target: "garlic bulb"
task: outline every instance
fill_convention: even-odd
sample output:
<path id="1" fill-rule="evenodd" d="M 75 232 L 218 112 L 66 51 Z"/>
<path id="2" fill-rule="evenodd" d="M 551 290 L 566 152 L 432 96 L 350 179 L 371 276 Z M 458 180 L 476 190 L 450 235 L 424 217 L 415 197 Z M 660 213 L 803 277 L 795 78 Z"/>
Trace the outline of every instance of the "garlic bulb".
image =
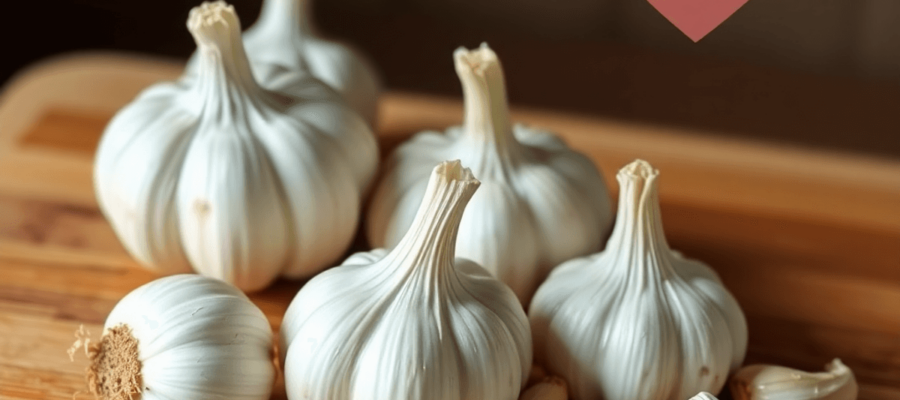
<path id="1" fill-rule="evenodd" d="M 574 399 L 643 400 L 687 399 L 701 391 L 719 393 L 729 373 L 739 367 L 745 355 L 747 343 L 747 325 L 741 309 L 713 271 L 699 262 L 687 259 L 669 248 L 662 230 L 657 191 L 657 171 L 644 161 L 638 160 L 621 169 L 616 177 L 621 187 L 616 225 L 604 251 L 590 256 L 569 261 L 556 268 L 536 292 L 529 311 L 535 343 L 535 358 L 552 372 L 565 378 Z"/>
<path id="2" fill-rule="evenodd" d="M 311 74 L 339 92 L 352 108 L 373 126 L 377 116 L 377 101 L 382 86 L 371 62 L 356 49 L 348 44 L 324 39 L 317 35 L 310 19 L 309 0 L 264 0 L 259 19 L 244 33 L 244 42 L 256 78 L 265 87 L 270 88 L 273 83 L 284 79 L 283 72 L 300 72 L 304 75 Z M 188 75 L 194 75 L 198 62 L 196 53 L 187 64 Z"/>
<path id="3" fill-rule="evenodd" d="M 366 124 L 333 91 L 314 79 L 292 82 L 289 92 L 262 90 L 253 79 L 240 41 L 240 23 L 231 6 L 216 1 L 192 9 L 187 25 L 199 47 L 199 73 L 196 79 L 153 85 L 111 120 L 104 133 L 95 158 L 94 181 L 99 205 L 127 250 L 144 265 L 164 273 L 187 272 L 191 265 L 202 274 L 223 279 L 247 291 L 262 289 L 280 274 L 292 277 L 310 276 L 336 260 L 350 245 L 358 220 L 361 193 L 370 183 L 377 164 L 377 144 Z"/>
<path id="4" fill-rule="evenodd" d="M 269 398 L 275 378 L 271 327 L 264 314 L 239 290 L 221 281 L 194 275 L 176 275 L 159 279 L 139 287 L 124 297 L 112 310 L 106 321 L 100 342 L 90 345 L 88 340 L 79 340 L 75 346 L 83 344 L 90 360 L 87 372 L 89 391 L 101 399 L 139 399 L 144 400 L 197 399 L 248 400 Z"/>
<path id="5" fill-rule="evenodd" d="M 282 349 L 286 349 L 284 371 L 288 397 L 292 399 L 329 400 L 409 400 L 516 399 L 531 367 L 531 337 L 524 311 L 511 290 L 472 261 L 454 257 L 457 229 L 467 202 L 480 184 L 471 173 L 457 162 L 443 162 L 434 169 L 412 227 L 396 247 L 389 251 L 382 249 L 353 255 L 340 266 L 317 275 L 303 287 L 289 306 L 281 329 Z"/>
<path id="6" fill-rule="evenodd" d="M 445 134 L 431 131 L 421 133 L 397 149 L 386 162 L 384 178 L 376 188 L 367 217 L 368 240 L 372 246 L 389 248 L 397 245 L 412 223 L 418 201 L 424 192 L 431 167 L 441 160 L 458 159 L 469 166 L 482 183 L 481 189 L 475 194 L 461 223 L 457 255 L 477 262 L 512 288 L 525 305 L 539 282 L 551 267 L 571 258 L 600 250 L 604 238 L 611 227 L 611 208 L 609 195 L 603 178 L 589 159 L 567 147 L 559 138 L 549 132 L 521 125 L 510 125 L 503 73 L 497 55 L 483 43 L 480 49 L 470 51 L 460 48 L 454 54 L 455 64 L 464 92 L 465 113 L 463 126 L 449 128 Z"/>
<path id="7" fill-rule="evenodd" d="M 811 373 L 774 365 L 752 365 L 744 367 L 734 375 L 730 381 L 731 392 L 735 400 L 856 400 L 858 393 L 858 388 L 854 375 L 839 359 L 835 359 L 825 366 L 825 372 Z"/>
<path id="8" fill-rule="evenodd" d="M 700 392 L 695 396 L 690 399 L 691 400 L 718 400 L 716 397 L 711 394 L 707 392 Z"/>

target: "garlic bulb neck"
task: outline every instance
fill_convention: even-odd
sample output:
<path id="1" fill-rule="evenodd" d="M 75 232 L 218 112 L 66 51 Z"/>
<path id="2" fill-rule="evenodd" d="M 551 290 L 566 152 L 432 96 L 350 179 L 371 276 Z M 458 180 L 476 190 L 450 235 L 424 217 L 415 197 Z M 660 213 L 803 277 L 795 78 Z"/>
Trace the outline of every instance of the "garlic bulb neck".
<path id="1" fill-rule="evenodd" d="M 254 24 L 252 29 L 258 29 L 261 36 L 266 38 L 267 46 L 283 49 L 303 49 L 304 38 L 315 36 L 315 29 L 310 18 L 311 13 L 310 0 L 264 0 L 258 21 Z M 304 61 L 304 57 L 282 57 L 279 62 L 291 64 L 284 67 L 306 71 L 310 68 Z"/>
<path id="2" fill-rule="evenodd" d="M 314 34 L 315 29 L 310 18 L 311 12 L 310 0 L 264 0 L 257 25 L 265 27 L 273 32 L 277 32 L 281 33 L 281 38 L 285 38 L 289 37 L 293 40 L 301 40 L 304 35 Z"/>
<path id="3" fill-rule="evenodd" d="M 199 81 L 195 89 L 204 101 L 204 115 L 225 115 L 230 110 L 235 99 L 248 99 L 253 103 L 264 100 L 265 94 L 253 77 L 251 68 L 243 46 L 240 22 L 232 6 L 222 1 L 207 2 L 191 10 L 187 25 L 197 45 L 200 56 L 199 65 Z M 208 108 L 217 109 L 223 113 Z"/>
<path id="4" fill-rule="evenodd" d="M 410 228 L 398 244 L 386 258 L 394 260 L 391 264 L 407 270 L 427 269 L 427 274 L 436 278 L 451 267 L 455 256 L 458 229 L 465 207 L 481 183 L 474 177 L 470 169 L 462 167 L 459 160 L 443 162 L 433 170 L 424 197 Z"/>
<path id="5" fill-rule="evenodd" d="M 617 219 L 606 249 L 615 251 L 613 257 L 622 261 L 612 263 L 618 270 L 613 273 L 628 274 L 629 279 L 636 279 L 644 283 L 657 282 L 675 276 L 669 257 L 670 251 L 664 234 L 659 206 L 657 177 L 659 172 L 644 160 L 637 160 L 618 171 L 617 178 L 620 188 Z"/>
<path id="6" fill-rule="evenodd" d="M 508 166 L 519 157 L 520 145 L 515 138 L 510 120 L 503 72 L 499 59 L 486 43 L 482 43 L 481 47 L 470 51 L 464 48 L 457 49 L 454 53 L 455 67 L 463 88 L 464 100 L 464 112 L 463 133 L 474 144 L 481 144 L 483 157 L 490 157 L 494 154 L 499 155 L 499 160 L 502 166 Z M 484 177 L 484 173 L 479 170 L 479 176 Z M 472 169 L 478 169 L 476 164 Z"/>

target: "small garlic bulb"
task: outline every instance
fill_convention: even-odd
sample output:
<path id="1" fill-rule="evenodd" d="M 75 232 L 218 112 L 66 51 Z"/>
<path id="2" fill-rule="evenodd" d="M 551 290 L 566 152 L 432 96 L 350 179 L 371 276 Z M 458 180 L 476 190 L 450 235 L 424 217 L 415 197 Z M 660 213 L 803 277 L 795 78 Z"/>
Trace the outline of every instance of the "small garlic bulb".
<path id="1" fill-rule="evenodd" d="M 858 388 L 854 375 L 851 370 L 838 359 L 834 360 L 825 366 L 825 372 L 811 373 L 774 365 L 753 365 L 747 366 L 738 371 L 730 380 L 730 387 L 734 400 L 856 400 L 858 393 Z"/>
<path id="2" fill-rule="evenodd" d="M 321 38 L 316 32 L 311 20 L 310 0 L 265 0 L 258 21 L 248 28 L 243 37 L 254 75 L 261 85 L 268 88 L 285 78 L 284 73 L 310 74 L 333 88 L 373 127 L 376 120 L 378 99 L 381 89 L 381 83 L 371 62 L 356 49 L 348 44 Z M 191 77 L 196 71 L 198 61 L 196 53 L 188 62 L 186 70 Z"/>
<path id="3" fill-rule="evenodd" d="M 334 91 L 315 79 L 288 81 L 283 92 L 262 89 L 253 78 L 240 39 L 240 23 L 232 7 L 222 2 L 204 3 L 191 11 L 187 26 L 199 46 L 198 75 L 193 79 L 153 85 L 120 111 L 108 125 L 98 147 L 93 178 L 99 204 L 126 249 L 145 266 L 167 274 L 190 271 L 191 266 L 202 274 L 226 280 L 246 291 L 260 290 L 270 284 L 277 276 L 306 277 L 333 263 L 349 246 L 356 230 L 362 193 L 371 183 L 378 161 L 377 144 L 369 127 Z"/>
<path id="4" fill-rule="evenodd" d="M 669 248 L 662 230 L 657 191 L 657 171 L 644 161 L 638 160 L 619 170 L 620 195 L 616 225 L 604 251 L 590 256 L 569 261 L 556 268 L 536 292 L 529 313 L 535 344 L 535 359 L 568 382 L 573 399 L 643 400 L 687 399 L 701 391 L 719 393 L 729 373 L 741 365 L 747 347 L 747 325 L 741 309 L 713 271 L 699 262 L 687 259 Z"/>
<path id="5" fill-rule="evenodd" d="M 449 128 L 445 134 L 431 131 L 420 133 L 397 149 L 385 163 L 385 175 L 376 188 L 366 220 L 369 243 L 374 247 L 394 247 L 411 226 L 418 202 L 424 192 L 432 165 L 447 159 L 461 159 L 482 182 L 482 187 L 474 196 L 461 223 L 457 255 L 477 262 L 513 289 L 522 303 L 526 305 L 539 282 L 551 267 L 571 258 L 599 251 L 612 223 L 611 201 L 603 177 L 588 158 L 566 146 L 561 139 L 544 130 L 510 123 L 503 72 L 498 57 L 485 43 L 480 49 L 470 51 L 460 48 L 454 54 L 455 66 L 463 87 L 465 112 L 463 126 Z"/>
<path id="6" fill-rule="evenodd" d="M 297 295 L 287 310 L 281 330 L 281 349 L 286 349 L 284 371 L 288 397 L 293 400 L 451 400 L 474 399 L 515 400 L 531 368 L 531 338 L 525 313 L 512 291 L 472 261 L 454 257 L 457 229 L 467 203 L 480 184 L 469 171 L 455 161 L 442 163 L 434 169 L 411 229 L 394 249 L 355 254 L 338 267 L 327 270 L 310 280 Z"/>
<path id="7" fill-rule="evenodd" d="M 84 343 L 90 360 L 87 372 L 89 391 L 101 399 L 122 399 L 159 400 L 184 399 L 261 400 L 269 398 L 275 378 L 271 327 L 264 314 L 241 291 L 221 281 L 196 275 L 176 275 L 155 280 L 136 289 L 119 301 L 108 317 L 99 343 Z"/>

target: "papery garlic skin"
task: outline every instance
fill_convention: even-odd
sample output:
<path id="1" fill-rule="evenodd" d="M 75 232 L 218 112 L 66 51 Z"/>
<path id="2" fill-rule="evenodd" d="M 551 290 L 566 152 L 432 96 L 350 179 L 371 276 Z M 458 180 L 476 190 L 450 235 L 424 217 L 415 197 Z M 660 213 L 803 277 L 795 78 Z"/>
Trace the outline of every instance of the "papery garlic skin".
<path id="1" fill-rule="evenodd" d="M 222 2 L 206 3 L 192 10 L 187 25 L 199 46 L 198 76 L 172 83 L 161 83 L 148 88 L 114 117 L 102 136 L 95 159 L 94 180 L 98 203 L 127 250 L 144 265 L 164 273 L 188 272 L 191 266 L 200 273 L 228 281 L 246 291 L 263 289 L 281 274 L 291 277 L 311 276 L 340 257 L 349 246 L 356 229 L 362 192 L 368 187 L 377 165 L 377 142 L 364 121 L 331 89 L 314 79 L 284 81 L 285 93 L 263 89 L 255 82 L 241 44 L 240 24 L 232 7 Z"/>
<path id="2" fill-rule="evenodd" d="M 730 380 L 730 387 L 734 400 L 856 400 L 858 393 L 858 386 L 851 370 L 838 359 L 834 360 L 825 366 L 825 372 L 812 373 L 780 366 L 760 364 L 747 366 L 738 371 Z"/>
<path id="3" fill-rule="evenodd" d="M 283 73 L 310 74 L 336 90 L 352 108 L 364 118 L 371 126 L 375 125 L 378 109 L 378 100 L 381 90 L 381 83 L 373 65 L 361 52 L 349 44 L 321 38 L 311 22 L 310 0 L 265 0 L 258 21 L 248 28 L 243 37 L 254 75 L 261 85 L 270 89 L 277 89 L 273 83 L 284 79 Z M 188 62 L 186 70 L 190 76 L 195 73 L 198 61 L 196 53 Z"/>
<path id="4" fill-rule="evenodd" d="M 396 245 L 410 227 L 433 165 L 445 159 L 459 159 L 472 170 L 482 183 L 482 187 L 474 196 L 461 222 L 457 255 L 477 262 L 514 290 L 522 303 L 527 303 L 541 278 L 554 266 L 568 259 L 598 251 L 612 224 L 611 202 L 603 177 L 587 157 L 569 148 L 555 135 L 539 129 L 510 123 L 503 72 L 495 53 L 483 43 L 480 49 L 470 51 L 460 48 L 454 54 L 456 69 L 463 86 L 465 111 L 463 126 L 449 128 L 445 133 L 429 131 L 420 133 L 398 148 L 385 162 L 384 177 L 377 185 L 366 219 L 368 239 L 372 246 L 389 248 Z"/>
<path id="5" fill-rule="evenodd" d="M 745 355 L 747 343 L 747 325 L 741 309 L 713 271 L 699 262 L 687 259 L 669 248 L 662 230 L 657 189 L 658 171 L 639 159 L 619 171 L 620 195 L 616 225 L 604 251 L 590 256 L 569 261 L 556 268 L 536 292 L 529 311 L 535 346 L 535 360 L 545 365 L 549 372 L 566 378 L 573 399 L 646 400 L 687 399 L 701 391 L 720 393 L 729 373 L 739 367 Z"/>
<path id="6" fill-rule="evenodd" d="M 454 256 L 457 230 L 464 208 L 479 184 L 468 169 L 463 169 L 458 162 L 445 162 L 434 169 L 411 230 L 394 249 L 354 254 L 342 265 L 317 275 L 301 289 L 287 310 L 281 330 L 282 349 L 286 349 L 284 369 L 288 398 L 318 400 L 411 400 L 516 399 L 531 367 L 531 338 L 525 313 L 512 291 L 475 263 Z"/>
<path id="7" fill-rule="evenodd" d="M 158 279 L 136 289 L 119 301 L 106 320 L 105 331 L 123 324 L 130 328 L 138 343 L 142 388 L 140 400 L 202 399 L 242 400 L 256 400 L 269 399 L 275 378 L 275 370 L 272 354 L 273 336 L 270 325 L 264 314 L 240 291 L 227 283 L 196 275 L 176 275 Z"/>

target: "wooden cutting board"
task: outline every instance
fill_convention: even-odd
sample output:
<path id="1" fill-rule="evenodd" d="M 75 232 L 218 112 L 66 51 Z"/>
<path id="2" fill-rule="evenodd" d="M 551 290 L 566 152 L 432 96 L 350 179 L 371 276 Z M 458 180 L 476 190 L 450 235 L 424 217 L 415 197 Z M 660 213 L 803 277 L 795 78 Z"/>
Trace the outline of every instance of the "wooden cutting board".
<path id="1" fill-rule="evenodd" d="M 673 247 L 712 266 L 737 298 L 748 316 L 750 342 L 747 363 L 768 362 L 817 371 L 836 356 L 856 372 L 862 399 L 900 399 L 900 162 L 720 138 L 710 134 L 544 111 L 513 108 L 513 119 L 555 130 L 573 146 L 593 157 L 616 193 L 614 173 L 633 158 L 645 158 L 661 171 L 660 191 L 665 230 Z M 181 63 L 114 54 L 83 54 L 50 60 L 21 74 L 7 86 L 0 99 L 0 399 L 69 399 L 83 387 L 84 357 L 70 362 L 66 352 L 80 323 L 99 336 L 105 316 L 122 296 L 157 276 L 142 269 L 126 254 L 97 208 L 91 181 L 92 158 L 99 136 L 109 118 L 143 88 L 156 81 L 175 78 L 181 71 Z M 418 130 L 441 128 L 461 122 L 462 110 L 460 100 L 390 92 L 383 99 L 378 132 L 385 152 Z M 286 307 L 303 282 L 279 281 L 270 289 L 251 296 L 277 330 Z M 273 398 L 285 398 L 281 381 Z"/>

